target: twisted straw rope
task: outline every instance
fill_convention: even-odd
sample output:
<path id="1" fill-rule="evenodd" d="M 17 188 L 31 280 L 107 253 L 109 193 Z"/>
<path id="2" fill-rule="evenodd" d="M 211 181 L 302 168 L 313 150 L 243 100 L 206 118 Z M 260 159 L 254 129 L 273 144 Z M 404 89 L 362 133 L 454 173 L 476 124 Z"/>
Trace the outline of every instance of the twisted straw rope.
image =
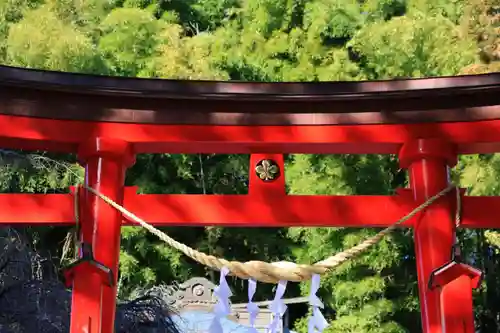
<path id="1" fill-rule="evenodd" d="M 244 279 L 252 278 L 261 282 L 268 283 L 276 283 L 282 280 L 297 282 L 305 281 L 311 279 L 313 274 L 324 274 L 344 263 L 349 260 L 356 257 L 377 243 L 385 236 L 391 232 L 398 226 L 424 210 L 436 201 L 454 189 L 457 191 L 457 206 L 456 223 L 460 224 L 460 196 L 459 189 L 453 185 L 449 186 L 429 199 L 392 225 L 384 229 L 375 235 L 367 239 L 358 245 L 329 257 L 312 265 L 298 264 L 285 261 L 269 263 L 261 261 L 250 261 L 246 262 L 232 261 L 205 254 L 175 240 L 166 234 L 143 220 L 109 198 L 90 187 L 81 185 L 88 191 L 97 196 L 105 202 L 120 212 L 128 219 L 140 225 L 171 247 L 181 252 L 192 259 L 204 265 L 217 270 L 227 267 L 232 275 Z M 75 215 L 77 223 L 79 219 L 78 210 L 78 200 L 75 199 Z M 77 191 L 75 191 L 75 198 L 77 197 Z"/>

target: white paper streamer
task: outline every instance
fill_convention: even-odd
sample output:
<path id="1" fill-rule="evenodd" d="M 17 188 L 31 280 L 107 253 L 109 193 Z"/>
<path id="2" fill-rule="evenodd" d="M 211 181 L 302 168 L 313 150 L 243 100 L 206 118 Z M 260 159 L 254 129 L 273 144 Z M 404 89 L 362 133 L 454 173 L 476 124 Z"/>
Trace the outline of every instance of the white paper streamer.
<path id="1" fill-rule="evenodd" d="M 320 309 L 325 308 L 322 302 L 316 294 L 318 292 L 320 284 L 320 275 L 315 273 L 312 277 L 309 299 L 309 303 L 312 308 L 312 314 L 308 321 L 308 333 L 321 333 L 328 325 L 328 324 L 321 312 Z"/>
<path id="2" fill-rule="evenodd" d="M 249 301 L 247 305 L 247 310 L 249 314 L 249 322 L 250 326 L 248 329 L 248 333 L 256 333 L 258 332 L 256 328 L 255 327 L 255 321 L 260 310 L 258 306 L 258 305 L 253 302 L 253 298 L 255 294 L 256 290 L 257 284 L 256 280 L 252 279 L 248 279 L 248 299 Z"/>
<path id="3" fill-rule="evenodd" d="M 227 283 L 226 278 L 230 270 L 226 267 L 223 267 L 220 272 L 220 279 L 219 286 L 215 287 L 214 293 L 218 299 L 217 303 L 214 308 L 214 318 L 209 328 L 209 333 L 223 333 L 223 329 L 220 320 L 230 314 L 230 309 L 229 298 L 233 295 Z"/>
<path id="4" fill-rule="evenodd" d="M 287 307 L 282 298 L 284 295 L 287 285 L 287 281 L 279 281 L 275 295 L 275 296 L 272 302 L 269 306 L 269 310 L 273 313 L 273 319 L 271 323 L 268 327 L 268 333 L 276 333 L 280 322 L 283 315 L 286 311 Z"/>

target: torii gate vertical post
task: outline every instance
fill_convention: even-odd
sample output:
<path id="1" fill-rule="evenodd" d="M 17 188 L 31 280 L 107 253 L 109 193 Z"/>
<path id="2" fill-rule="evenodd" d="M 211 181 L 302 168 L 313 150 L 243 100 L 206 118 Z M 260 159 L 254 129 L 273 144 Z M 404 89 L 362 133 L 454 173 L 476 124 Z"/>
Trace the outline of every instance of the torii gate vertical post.
<path id="1" fill-rule="evenodd" d="M 450 261 L 455 232 L 454 219 L 454 203 L 450 199 L 454 197 L 449 194 L 425 210 L 421 215 L 414 226 L 414 236 L 422 323 L 423 333 L 443 333 L 448 332 L 473 333 L 473 316 L 472 301 L 464 304 L 456 304 L 456 301 L 462 299 L 461 294 L 471 294 L 470 282 L 467 288 L 453 288 L 452 283 L 444 288 L 434 289 L 429 289 L 429 280 L 432 272 Z M 401 166 L 408 169 L 410 184 L 415 200 L 423 202 L 449 185 L 449 168 L 454 166 L 457 162 L 457 156 L 452 145 L 443 140 L 429 139 L 419 139 L 404 144 L 400 152 L 400 160 Z M 457 307 L 466 307 L 461 311 L 455 311 Z M 460 281 L 468 277 L 459 277 Z M 457 322 L 462 326 L 457 328 Z"/>
<path id="2" fill-rule="evenodd" d="M 81 258 L 72 271 L 79 268 L 80 272 L 73 272 L 73 291 L 71 325 L 70 331 L 77 333 L 113 333 L 116 307 L 116 286 L 119 261 L 120 239 L 120 232 L 122 221 L 121 213 L 104 202 L 99 198 L 86 190 L 82 189 L 80 199 L 80 220 Z M 85 184 L 119 203 L 123 203 L 125 170 L 134 163 L 134 156 L 128 143 L 124 141 L 99 137 L 80 145 L 78 156 L 85 168 Z M 89 264 L 89 260 L 95 260 L 94 265 Z M 105 267 L 97 267 L 96 263 Z"/>

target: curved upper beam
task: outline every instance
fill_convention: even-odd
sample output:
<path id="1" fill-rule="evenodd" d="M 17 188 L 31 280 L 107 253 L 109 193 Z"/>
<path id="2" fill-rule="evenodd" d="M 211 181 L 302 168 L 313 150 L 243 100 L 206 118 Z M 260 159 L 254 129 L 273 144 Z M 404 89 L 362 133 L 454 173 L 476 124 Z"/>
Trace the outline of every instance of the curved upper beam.
<path id="1" fill-rule="evenodd" d="M 0 114 L 57 119 L 86 120 L 112 122 L 173 124 L 256 125 L 303 125 L 370 124 L 458 121 L 471 121 L 491 119 L 500 119 L 500 73 L 463 76 L 383 81 L 300 83 L 262 83 L 240 82 L 191 81 L 111 77 L 46 71 L 0 66 Z"/>

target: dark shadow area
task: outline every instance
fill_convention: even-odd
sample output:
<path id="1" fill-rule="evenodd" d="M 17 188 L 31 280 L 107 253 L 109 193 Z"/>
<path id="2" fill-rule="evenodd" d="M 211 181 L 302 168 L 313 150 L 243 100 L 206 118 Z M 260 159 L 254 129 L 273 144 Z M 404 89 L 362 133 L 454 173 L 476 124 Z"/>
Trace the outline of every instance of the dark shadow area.
<path id="1" fill-rule="evenodd" d="M 41 256 L 33 251 L 21 234 L 12 229 L 3 227 L 0 232 L 0 333 L 29 333 L 33 332 L 48 333 L 69 333 L 71 298 L 71 294 L 58 279 L 52 263 L 49 259 Z M 168 315 L 170 312 L 168 306 L 162 302 L 160 298 L 152 296 L 145 296 L 128 302 L 121 302 L 117 307 L 115 329 L 117 333 L 178 333 L 177 329 Z"/>
<path id="2" fill-rule="evenodd" d="M 126 185 L 139 186 L 143 194 L 248 194 L 249 155 L 225 154 L 139 154 L 136 158 L 136 163 L 127 172 Z"/>

